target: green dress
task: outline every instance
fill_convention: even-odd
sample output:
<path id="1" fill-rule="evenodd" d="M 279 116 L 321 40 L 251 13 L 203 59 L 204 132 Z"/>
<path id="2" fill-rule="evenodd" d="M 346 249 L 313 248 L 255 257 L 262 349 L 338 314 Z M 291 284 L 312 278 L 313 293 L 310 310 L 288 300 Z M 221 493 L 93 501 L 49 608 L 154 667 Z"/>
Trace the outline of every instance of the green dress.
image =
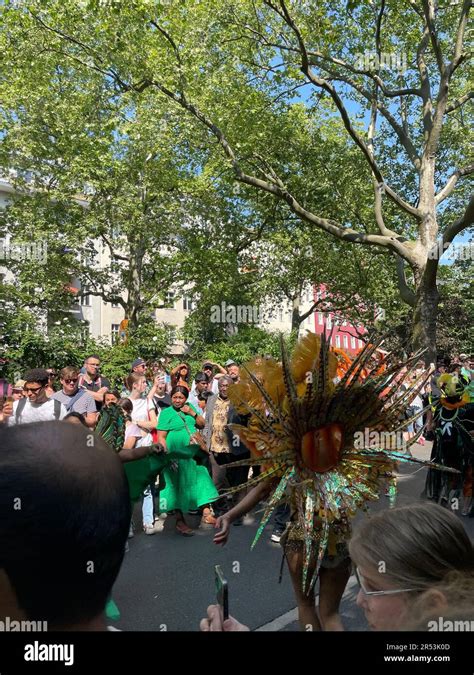
<path id="1" fill-rule="evenodd" d="M 180 510 L 184 512 L 192 510 L 216 500 L 219 495 L 205 466 L 198 465 L 194 458 L 203 452 L 197 444 L 189 444 L 190 435 L 196 431 L 195 418 L 191 415 L 177 412 L 171 405 L 160 413 L 157 429 L 168 432 L 166 442 L 168 450 L 167 459 L 175 463 L 176 470 L 171 466 L 167 466 L 163 471 L 166 485 L 160 493 L 160 511 Z M 193 406 L 188 405 L 194 412 L 198 413 Z"/>

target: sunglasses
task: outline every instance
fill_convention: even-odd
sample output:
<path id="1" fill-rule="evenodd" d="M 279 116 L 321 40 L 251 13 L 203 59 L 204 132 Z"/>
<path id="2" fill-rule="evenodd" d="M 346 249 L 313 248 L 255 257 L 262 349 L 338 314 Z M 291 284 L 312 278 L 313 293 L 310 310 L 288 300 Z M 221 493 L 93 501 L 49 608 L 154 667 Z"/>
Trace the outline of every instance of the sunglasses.
<path id="1" fill-rule="evenodd" d="M 36 393 L 45 387 L 41 386 L 39 387 L 32 388 L 30 387 L 25 387 L 24 389 L 25 393 Z"/>
<path id="2" fill-rule="evenodd" d="M 69 379 L 64 379 L 64 382 L 67 384 L 69 384 L 78 382 L 78 379 L 80 378 L 67 378 Z"/>
<path id="3" fill-rule="evenodd" d="M 401 593 L 412 592 L 417 589 L 397 589 L 389 590 L 369 591 L 366 589 L 361 580 L 357 567 L 354 568 L 356 578 L 359 586 L 363 593 L 367 596 L 377 596 L 392 595 Z"/>

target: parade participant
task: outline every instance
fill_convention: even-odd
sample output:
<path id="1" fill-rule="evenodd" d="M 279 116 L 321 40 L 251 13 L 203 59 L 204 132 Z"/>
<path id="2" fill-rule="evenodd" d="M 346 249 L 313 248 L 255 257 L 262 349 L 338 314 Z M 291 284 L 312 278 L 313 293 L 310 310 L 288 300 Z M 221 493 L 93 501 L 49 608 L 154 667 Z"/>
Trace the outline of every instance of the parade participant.
<path id="1" fill-rule="evenodd" d="M 0 619 L 39 621 L 46 622 L 48 630 L 102 631 L 107 629 L 104 608 L 122 563 L 131 514 L 127 486 L 121 463 L 104 441 L 95 435 L 93 446 L 90 442 L 91 432 L 80 425 L 57 422 L 42 422 L 7 428 L 2 433 L 2 451 L 0 455 L 0 554 Z M 16 511 L 11 505 L 20 497 L 22 508 Z M 91 558 L 94 562 L 94 574 L 89 573 Z"/>
<path id="2" fill-rule="evenodd" d="M 435 438 L 432 449 L 431 457 L 432 461 L 458 470 L 457 474 L 440 473 L 430 470 L 427 476 L 423 495 L 445 506 L 450 506 L 452 498 L 460 500 L 462 491 L 464 486 L 464 502 L 463 511 L 466 516 L 470 512 L 472 497 L 472 469 L 474 453 L 474 441 L 472 435 L 474 428 L 474 404 L 470 403 L 468 388 L 469 383 L 465 377 L 457 373 L 444 373 L 437 378 L 437 389 L 440 393 L 439 397 L 433 399 L 434 411 Z"/>
<path id="3" fill-rule="evenodd" d="M 396 494 L 396 479 L 393 474 L 397 461 L 433 466 L 396 451 L 366 446 L 364 430 L 371 429 L 395 433 L 404 428 L 398 421 L 403 411 L 424 384 L 424 375 L 409 393 L 398 393 L 399 383 L 396 378 L 407 364 L 411 367 L 420 358 L 417 354 L 405 364 L 389 363 L 388 356 L 373 374 L 368 364 L 379 344 L 367 345 L 345 371 L 337 375 L 338 361 L 325 337 L 309 333 L 297 344 L 290 363 L 283 345 L 281 365 L 270 358 L 256 366 L 249 363 L 239 384 L 230 388 L 229 395 L 238 410 L 251 416 L 247 426 L 232 425 L 232 429 L 251 450 L 253 460 L 243 460 L 242 464 L 261 464 L 263 468 L 260 476 L 247 482 L 255 488 L 237 506 L 218 520 L 215 543 L 223 543 L 228 537 L 230 523 L 271 492 L 271 497 L 255 538 L 259 538 L 277 505 L 286 499 L 291 505 L 290 524 L 281 540 L 297 599 L 300 623 L 303 629 L 342 630 L 338 609 L 351 569 L 347 545 L 351 535 L 351 521 L 357 510 L 369 500 L 376 500 L 383 485 L 389 483 L 392 505 Z M 314 586 L 320 576 L 319 619 L 315 611 Z M 416 435 L 407 445 L 417 442 Z"/>
<path id="4" fill-rule="evenodd" d="M 176 532 L 185 536 L 190 536 L 194 534 L 193 530 L 186 524 L 183 513 L 194 510 L 215 500 L 218 494 L 213 484 L 206 467 L 199 464 L 194 460 L 203 454 L 203 439 L 196 433 L 196 429 L 202 429 L 205 423 L 204 419 L 193 406 L 187 404 L 189 392 L 186 387 L 176 386 L 171 391 L 172 406 L 162 411 L 158 422 L 158 442 L 165 447 L 170 459 L 174 460 L 176 464 L 176 470 L 170 466 L 164 469 L 165 488 L 160 492 L 160 503 L 164 504 L 166 512 L 175 511 L 177 516 L 176 523 Z"/>

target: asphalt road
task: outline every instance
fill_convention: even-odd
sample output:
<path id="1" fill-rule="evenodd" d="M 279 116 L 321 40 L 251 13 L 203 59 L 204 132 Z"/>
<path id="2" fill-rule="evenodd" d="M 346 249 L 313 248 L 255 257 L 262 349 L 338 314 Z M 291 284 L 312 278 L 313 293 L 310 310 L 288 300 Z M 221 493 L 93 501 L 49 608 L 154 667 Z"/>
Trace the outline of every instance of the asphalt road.
<path id="1" fill-rule="evenodd" d="M 233 527 L 228 544 L 224 548 L 215 546 L 212 541 L 214 529 L 198 529 L 194 537 L 187 538 L 174 533 L 174 517 L 166 518 L 163 531 L 149 537 L 141 532 L 141 509 L 137 508 L 134 516 L 137 534 L 129 541 L 130 547 L 113 591 L 113 597 L 121 613 L 120 620 L 108 623 L 124 631 L 196 631 L 208 605 L 215 602 L 214 577 L 214 565 L 220 564 L 228 578 L 230 613 L 253 630 L 274 631 L 297 631 L 295 603 L 288 573 L 284 568 L 282 583 L 278 583 L 282 555 L 280 546 L 269 541 L 272 525 L 267 526 L 255 548 L 250 550 L 259 520 L 259 514 L 249 514 L 241 527 Z M 427 470 L 405 465 L 401 467 L 397 505 L 412 503 L 420 499 Z M 341 611 L 346 631 L 365 631 L 367 627 L 363 613 L 355 604 L 357 590 L 355 578 L 351 577 L 342 602 Z M 424 447 L 415 446 L 414 455 L 423 459 L 429 458 L 430 443 Z M 370 506 L 372 510 L 388 508 L 388 498 L 382 495 L 379 501 Z M 474 519 L 461 518 L 469 534 L 474 539 Z"/>

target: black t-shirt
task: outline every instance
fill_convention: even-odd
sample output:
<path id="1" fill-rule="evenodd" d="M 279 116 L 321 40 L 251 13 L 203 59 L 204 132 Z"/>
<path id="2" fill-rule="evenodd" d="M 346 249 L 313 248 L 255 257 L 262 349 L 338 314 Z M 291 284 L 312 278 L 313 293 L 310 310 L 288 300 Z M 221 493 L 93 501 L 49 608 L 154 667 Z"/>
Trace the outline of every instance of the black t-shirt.
<path id="1" fill-rule="evenodd" d="M 158 408 L 163 409 L 171 406 L 172 404 L 171 398 L 169 394 L 166 394 L 162 397 L 154 396 L 153 399 L 156 408 Z"/>

